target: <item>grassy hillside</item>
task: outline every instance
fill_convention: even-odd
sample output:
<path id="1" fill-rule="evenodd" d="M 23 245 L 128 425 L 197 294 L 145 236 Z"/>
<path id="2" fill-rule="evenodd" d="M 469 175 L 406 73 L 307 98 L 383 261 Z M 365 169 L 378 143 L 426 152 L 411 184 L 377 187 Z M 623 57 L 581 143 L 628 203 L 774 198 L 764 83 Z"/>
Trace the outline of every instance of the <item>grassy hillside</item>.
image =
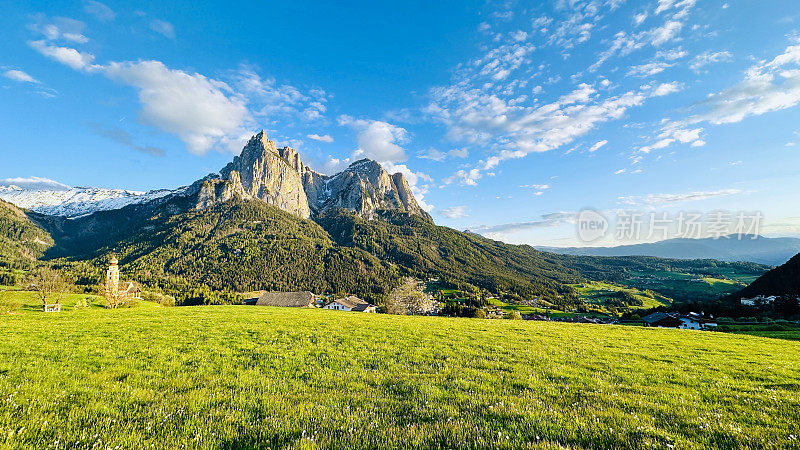
<path id="1" fill-rule="evenodd" d="M 132 234 L 101 249 L 97 254 L 100 260 L 113 251 L 120 260 L 125 272 L 148 285 L 161 287 L 170 292 L 181 293 L 202 284 L 212 288 L 243 292 L 258 290 L 310 290 L 314 292 L 349 292 L 374 300 L 388 293 L 397 282 L 398 276 L 395 269 L 361 249 L 338 248 L 321 227 L 312 221 L 299 219 L 262 202 L 229 202 L 200 211 L 195 210 L 171 216 L 156 215 L 147 220 Z"/>
<path id="2" fill-rule="evenodd" d="M 0 317 L 0 446 L 19 448 L 89 448 L 96 446 L 151 448 L 241 448 L 245 447 L 340 448 L 414 447 L 673 448 L 797 447 L 800 404 L 800 343 L 718 333 L 535 322 L 373 315 L 329 311 L 237 306 L 75 311 L 58 314 L 33 313 Z"/>
<path id="3" fill-rule="evenodd" d="M 401 214 L 386 213 L 383 220 L 366 220 L 340 210 L 327 212 L 317 220 L 336 242 L 343 246 L 361 249 L 406 268 L 410 274 L 420 277 L 437 276 L 458 287 L 471 286 L 481 288 L 493 293 L 511 292 L 524 297 L 539 296 L 551 299 L 573 292 L 565 284 L 579 282 L 582 278 L 579 272 L 563 265 L 564 257 L 538 251 L 529 246 L 511 245 L 485 238 L 476 234 L 460 232 L 447 227 L 439 226 L 418 217 Z"/>
<path id="4" fill-rule="evenodd" d="M 34 260 L 41 257 L 46 249 L 54 244 L 52 238 L 43 230 L 29 220 L 24 211 L 0 199 L 0 267 L 7 267 L 11 268 L 26 267 Z"/>

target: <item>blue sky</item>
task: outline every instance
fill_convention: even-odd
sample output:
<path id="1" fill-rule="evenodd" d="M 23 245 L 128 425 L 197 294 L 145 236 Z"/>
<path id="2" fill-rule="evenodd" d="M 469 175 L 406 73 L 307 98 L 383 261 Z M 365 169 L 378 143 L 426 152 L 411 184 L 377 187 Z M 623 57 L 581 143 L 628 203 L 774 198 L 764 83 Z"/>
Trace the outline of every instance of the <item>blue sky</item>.
<path id="1" fill-rule="evenodd" d="M 662 0 L 560 0 L 536 2 L 349 2 L 343 6 L 328 2 L 186 3 L 48 2 L 10 0 L 0 21 L 0 178 L 41 177 L 72 185 L 144 190 L 182 186 L 222 167 L 253 133 L 265 128 L 273 140 L 297 148 L 313 168 L 331 174 L 361 156 L 376 159 L 392 171 L 403 171 L 437 223 L 460 229 L 471 229 L 505 241 L 541 245 L 576 245 L 575 213 L 589 207 L 612 216 L 617 209 L 676 214 L 682 211 L 762 212 L 764 234 L 791 235 L 800 233 L 800 156 L 800 7 L 787 0 L 742 1 Z M 617 244 L 612 232 L 601 244 Z"/>

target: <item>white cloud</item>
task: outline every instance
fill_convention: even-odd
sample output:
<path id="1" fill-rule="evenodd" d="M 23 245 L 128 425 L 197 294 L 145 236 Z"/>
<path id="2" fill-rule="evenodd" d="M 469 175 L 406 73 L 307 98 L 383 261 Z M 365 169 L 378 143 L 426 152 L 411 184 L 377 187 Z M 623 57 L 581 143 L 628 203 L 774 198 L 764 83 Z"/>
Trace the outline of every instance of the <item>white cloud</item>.
<path id="1" fill-rule="evenodd" d="M 738 84 L 721 92 L 709 95 L 700 105 L 707 111 L 689 118 L 684 122 L 690 123 L 709 122 L 715 124 L 733 123 L 738 122 L 749 116 L 756 116 L 793 107 L 800 103 L 800 43 L 786 47 L 784 52 L 768 62 L 763 61 L 750 67 L 746 72 L 745 78 Z"/>
<path id="2" fill-rule="evenodd" d="M 257 125 L 254 117 L 268 117 L 273 120 L 282 114 L 292 114 L 308 120 L 320 117 L 325 110 L 327 95 L 322 89 L 311 89 L 307 95 L 292 86 L 277 84 L 274 79 L 262 79 L 252 68 L 243 66 L 232 75 L 235 88 L 222 81 L 206 77 L 198 73 L 191 73 L 169 68 L 159 61 L 113 62 L 103 65 L 93 64 L 94 56 L 71 48 L 55 46 L 42 40 L 28 42 L 31 46 L 42 54 L 74 69 L 92 73 L 101 73 L 107 77 L 138 89 L 138 99 L 142 105 L 141 118 L 142 122 L 164 132 L 177 135 L 191 152 L 201 154 L 212 148 L 234 152 L 238 151 Z"/>
<path id="3" fill-rule="evenodd" d="M 451 219 L 464 218 L 469 216 L 466 212 L 466 206 L 453 206 L 440 211 L 439 214 L 447 218 Z"/>
<path id="4" fill-rule="evenodd" d="M 141 61 L 139 62 L 113 62 L 104 67 L 104 73 L 108 77 L 138 89 L 139 100 L 142 105 L 141 120 L 145 123 L 163 131 L 177 135 L 187 146 L 190 151 L 201 154 L 216 146 L 237 148 L 239 143 L 249 132 L 244 126 L 250 119 L 250 114 L 243 98 L 237 94 L 225 83 L 209 78 L 197 73 L 191 74 L 178 70 L 170 69 L 158 61 Z"/>
<path id="5" fill-rule="evenodd" d="M 14 81 L 22 82 L 35 83 L 40 83 L 35 78 L 23 71 L 19 70 L 15 70 L 6 70 L 3 74 L 5 77 Z"/>
<path id="6" fill-rule="evenodd" d="M 116 15 L 114 11 L 111 8 L 104 4 L 93 0 L 86 0 L 84 3 L 84 12 L 92 15 L 99 20 L 104 21 L 111 21 L 115 19 Z"/>
<path id="7" fill-rule="evenodd" d="M 672 82 L 668 83 L 663 83 L 656 87 L 652 94 L 654 97 L 658 97 L 668 95 L 677 92 L 679 92 L 681 88 L 681 84 L 677 82 Z"/>
<path id="8" fill-rule="evenodd" d="M 468 88 L 463 82 L 449 87 L 433 89 L 433 101 L 425 111 L 448 128 L 448 136 L 453 140 L 496 147 L 499 151 L 479 163 L 479 170 L 490 170 L 503 160 L 523 157 L 532 152 L 546 152 L 568 144 L 595 128 L 598 124 L 623 117 L 629 108 L 643 104 L 648 96 L 646 92 L 629 91 L 619 95 L 603 98 L 598 96 L 594 87 L 585 83 L 550 104 L 526 106 L 515 104 L 477 88 Z M 462 170 L 447 179 L 451 182 L 458 182 L 465 185 L 476 185 L 479 172 Z"/>
<path id="9" fill-rule="evenodd" d="M 56 190 L 61 191 L 70 189 L 71 187 L 61 183 L 47 178 L 31 176 L 33 177 L 21 177 L 0 179 L 0 186 L 16 186 L 23 189 L 32 190 Z"/>
<path id="10" fill-rule="evenodd" d="M 463 148 L 459 149 L 453 149 L 449 151 L 448 150 L 448 155 L 455 158 L 467 158 L 469 154 L 468 150 L 466 148 Z"/>
<path id="11" fill-rule="evenodd" d="M 471 228 L 470 231 L 492 238 L 499 238 L 507 235 L 526 230 L 553 227 L 569 223 L 575 223 L 577 219 L 578 213 L 572 212 L 558 212 L 541 216 L 541 220 L 522 222 L 501 224 L 489 226 L 483 226 Z"/>
<path id="12" fill-rule="evenodd" d="M 417 155 L 419 158 L 428 159 L 441 162 L 448 158 L 467 158 L 469 153 L 467 149 L 453 149 L 447 152 L 443 152 L 433 148 L 431 148 L 422 152 Z"/>
<path id="13" fill-rule="evenodd" d="M 27 27 L 34 32 L 40 34 L 48 41 L 64 40 L 81 44 L 88 42 L 89 39 L 82 34 L 85 27 L 85 23 L 78 20 L 63 17 L 49 18 L 42 14 L 36 14 L 31 17 L 35 21 Z"/>
<path id="14" fill-rule="evenodd" d="M 313 140 L 327 143 L 331 143 L 334 142 L 334 138 L 327 134 L 323 135 L 313 134 L 308 134 L 307 137 Z"/>
<path id="15" fill-rule="evenodd" d="M 477 180 L 481 178 L 482 176 L 479 169 L 475 168 L 470 170 L 459 170 L 449 177 L 444 180 L 444 184 L 451 184 L 457 182 L 463 186 L 477 186 Z"/>
<path id="16" fill-rule="evenodd" d="M 64 33 L 62 36 L 64 39 L 75 43 L 82 44 L 86 43 L 90 40 L 87 37 L 81 34 L 71 33 Z"/>
<path id="17" fill-rule="evenodd" d="M 322 118 L 326 111 L 327 93 L 321 89 L 312 89 L 305 93 L 293 86 L 285 84 L 279 84 L 273 77 L 264 78 L 259 75 L 254 67 L 242 65 L 239 69 L 230 73 L 236 90 L 246 97 L 251 104 L 256 108 L 255 115 L 273 119 L 277 116 L 284 116 L 300 118 L 306 121 L 311 121 Z"/>
<path id="18" fill-rule="evenodd" d="M 628 76 L 645 77 L 652 76 L 662 72 L 668 68 L 672 67 L 674 64 L 663 62 L 654 62 L 645 64 L 633 66 L 629 67 Z"/>
<path id="19" fill-rule="evenodd" d="M 602 140 L 597 142 L 588 150 L 591 152 L 593 152 L 599 149 L 607 144 L 609 142 L 606 140 Z"/>
<path id="20" fill-rule="evenodd" d="M 405 142 L 408 134 L 405 129 L 382 121 L 358 119 L 343 114 L 339 119 L 339 124 L 349 126 L 356 130 L 358 147 L 353 153 L 352 159 L 369 158 L 382 163 L 387 162 L 401 162 L 407 159 L 405 149 L 399 145 Z"/>
<path id="21" fill-rule="evenodd" d="M 684 128 L 683 124 L 675 122 L 668 122 L 663 125 L 660 133 L 657 137 L 659 140 L 652 144 L 640 148 L 639 151 L 643 153 L 649 153 L 653 150 L 666 148 L 674 143 L 690 143 L 692 147 L 697 147 L 705 145 L 705 141 L 700 138 L 700 134 L 705 130 L 702 128 Z"/>
<path id="22" fill-rule="evenodd" d="M 29 41 L 28 44 L 39 53 L 47 57 L 55 60 L 76 70 L 91 70 L 95 68 L 92 64 L 94 60 L 94 55 L 87 53 L 83 53 L 73 48 L 63 47 L 47 44 L 43 39 L 36 41 Z"/>
<path id="23" fill-rule="evenodd" d="M 635 206 L 656 206 L 702 200 L 713 198 L 734 195 L 743 192 L 737 189 L 722 189 L 714 191 L 697 191 L 688 193 L 672 194 L 650 194 L 643 196 L 624 196 L 617 198 L 621 204 Z"/>
<path id="24" fill-rule="evenodd" d="M 718 52 L 705 52 L 693 58 L 689 68 L 696 72 L 697 72 L 706 65 L 723 62 L 727 62 L 732 61 L 733 55 L 727 51 L 722 51 Z"/>
<path id="25" fill-rule="evenodd" d="M 655 58 L 671 61 L 677 60 L 683 58 L 689 53 L 679 47 L 678 48 L 669 50 L 659 50 L 656 54 Z"/>
<path id="26" fill-rule="evenodd" d="M 169 22 L 163 20 L 155 19 L 150 22 L 150 29 L 170 39 L 175 39 L 175 34 L 174 25 Z"/>
<path id="27" fill-rule="evenodd" d="M 671 42 L 680 40 L 680 34 L 690 11 L 695 6 L 695 0 L 668 0 L 659 4 L 656 14 L 675 8 L 676 10 L 673 14 L 668 16 L 662 25 L 636 33 L 627 33 L 623 31 L 618 32 L 611 41 L 607 49 L 598 54 L 595 62 L 589 67 L 589 71 L 595 71 L 608 60 L 616 55 L 625 56 L 646 46 L 660 47 Z M 684 57 L 686 52 L 682 52 L 668 56 Z"/>
<path id="28" fill-rule="evenodd" d="M 659 46 L 674 40 L 683 27 L 683 23 L 677 20 L 673 20 L 667 22 L 662 26 L 651 31 L 652 45 Z"/>

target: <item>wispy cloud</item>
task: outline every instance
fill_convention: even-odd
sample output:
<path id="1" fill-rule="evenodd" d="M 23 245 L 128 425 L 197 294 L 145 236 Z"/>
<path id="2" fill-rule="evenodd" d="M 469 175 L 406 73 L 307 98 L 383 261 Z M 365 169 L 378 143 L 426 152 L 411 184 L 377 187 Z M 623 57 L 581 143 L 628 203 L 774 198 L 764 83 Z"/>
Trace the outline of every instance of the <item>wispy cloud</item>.
<path id="1" fill-rule="evenodd" d="M 309 134 L 306 136 L 310 139 L 321 142 L 330 143 L 334 142 L 334 138 L 327 134 L 323 135 L 315 134 Z"/>
<path id="2" fill-rule="evenodd" d="M 26 72 L 19 70 L 12 69 L 7 71 L 3 72 L 3 76 L 14 81 L 28 83 L 32 83 L 37 84 L 40 82 L 34 78 Z"/>
<path id="3" fill-rule="evenodd" d="M 592 145 L 589 150 L 590 152 L 594 152 L 599 149 L 606 145 L 607 145 L 608 141 L 606 140 L 601 140 Z"/>
<path id="4" fill-rule="evenodd" d="M 172 23 L 163 20 L 155 19 L 150 22 L 150 29 L 170 39 L 175 39 L 176 36 L 174 26 Z"/>
<path id="5" fill-rule="evenodd" d="M 154 156 L 164 156 L 165 152 L 163 149 L 152 146 L 145 146 L 136 144 L 132 135 L 128 132 L 119 128 L 106 128 L 99 124 L 90 124 L 90 127 L 95 134 L 112 140 L 120 144 L 136 151 Z"/>
<path id="6" fill-rule="evenodd" d="M 439 211 L 439 214 L 445 217 L 451 219 L 462 218 L 469 217 L 466 211 L 467 207 L 465 206 L 453 206 Z"/>
<path id="7" fill-rule="evenodd" d="M 105 4 L 97 1 L 91 0 L 84 0 L 84 12 L 90 14 L 99 20 L 105 22 L 114 20 L 117 14 L 109 7 Z"/>
<path id="8" fill-rule="evenodd" d="M 722 51 L 718 52 L 705 52 L 693 58 L 689 68 L 695 72 L 699 72 L 701 68 L 711 64 L 732 61 L 733 55 L 727 51 Z"/>
<path id="9" fill-rule="evenodd" d="M 722 189 L 714 191 L 698 191 L 686 193 L 670 194 L 650 194 L 643 196 L 623 196 L 618 198 L 620 204 L 636 206 L 657 206 L 681 203 L 708 199 L 733 195 L 743 192 L 737 189 Z"/>
<path id="10" fill-rule="evenodd" d="M 541 219 L 532 221 L 509 223 L 487 226 L 481 226 L 470 228 L 469 231 L 491 237 L 500 237 L 522 231 L 534 229 L 554 227 L 558 225 L 575 223 L 577 219 L 578 213 L 574 212 L 558 212 L 541 216 Z"/>

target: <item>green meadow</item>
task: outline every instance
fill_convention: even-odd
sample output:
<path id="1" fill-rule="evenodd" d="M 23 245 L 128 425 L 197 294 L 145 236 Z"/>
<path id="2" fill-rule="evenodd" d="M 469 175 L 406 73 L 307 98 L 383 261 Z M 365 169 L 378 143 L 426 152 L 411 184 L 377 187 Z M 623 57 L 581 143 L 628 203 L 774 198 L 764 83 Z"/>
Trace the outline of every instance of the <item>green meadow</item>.
<path id="1" fill-rule="evenodd" d="M 80 308 L 54 314 L 23 309 L 22 314 L 0 316 L 0 448 L 50 448 L 386 448 L 797 448 L 800 444 L 800 342 L 733 334 L 579 324 L 380 315 L 318 310 L 246 306 L 154 307 L 145 304 L 129 309 Z"/>

